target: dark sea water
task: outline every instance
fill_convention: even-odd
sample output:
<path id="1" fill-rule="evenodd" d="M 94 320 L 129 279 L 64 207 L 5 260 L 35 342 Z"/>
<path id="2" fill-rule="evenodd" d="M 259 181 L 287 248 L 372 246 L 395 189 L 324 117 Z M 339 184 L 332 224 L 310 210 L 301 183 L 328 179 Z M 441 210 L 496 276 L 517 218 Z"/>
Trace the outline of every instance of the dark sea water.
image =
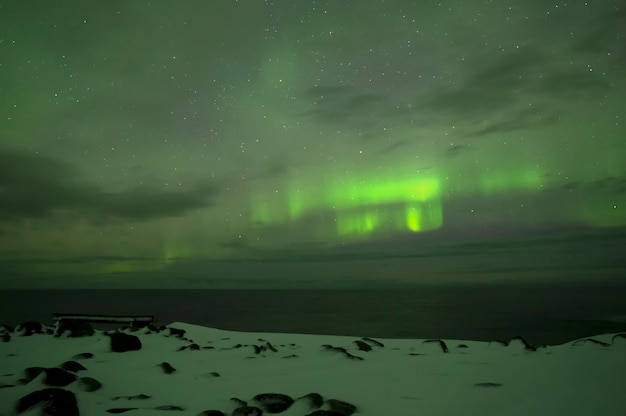
<path id="1" fill-rule="evenodd" d="M 521 286 L 430 286 L 397 289 L 269 290 L 50 290 L 0 290 L 0 323 L 15 324 L 28 320 L 38 320 L 52 325 L 52 312 L 103 314 L 136 314 L 157 315 L 159 325 L 179 321 L 231 330 L 348 335 L 387 338 L 436 338 L 481 340 L 508 339 L 521 334 L 530 342 L 540 344 L 558 344 L 582 337 L 626 330 L 626 286 L 612 285 L 562 286 L 525 285 Z"/>

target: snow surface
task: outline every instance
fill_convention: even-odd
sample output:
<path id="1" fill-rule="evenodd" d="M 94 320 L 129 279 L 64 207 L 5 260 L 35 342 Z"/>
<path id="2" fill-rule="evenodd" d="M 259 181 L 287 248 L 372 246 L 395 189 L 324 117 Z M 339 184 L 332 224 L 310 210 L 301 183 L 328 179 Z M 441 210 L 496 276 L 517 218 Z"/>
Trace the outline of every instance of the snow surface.
<path id="1" fill-rule="evenodd" d="M 375 339 L 385 345 L 381 347 L 370 341 L 371 351 L 360 351 L 354 342 L 359 337 L 266 333 L 235 332 L 176 322 L 167 326 L 185 330 L 186 340 L 167 335 L 170 331 L 148 334 L 146 328 L 133 333 L 142 341 L 142 350 L 119 353 L 110 352 L 110 339 L 102 330 L 90 337 L 72 338 L 38 334 L 23 337 L 13 334 L 10 342 L 0 343 L 0 385 L 15 384 L 28 366 L 55 367 L 81 353 L 94 353 L 93 358 L 78 361 L 88 369 L 76 375 L 94 377 L 104 386 L 95 392 L 82 391 L 76 382 L 64 387 L 76 394 L 81 415 L 105 415 L 108 408 L 143 407 L 123 414 L 131 416 L 150 415 L 196 415 L 206 409 L 217 409 L 229 414 L 237 406 L 230 400 L 233 396 L 247 401 L 259 393 L 282 393 L 296 398 L 315 391 L 327 399 L 333 398 L 357 405 L 357 415 L 446 415 L 516 416 L 541 415 L 626 415 L 626 337 L 607 334 L 591 337 L 607 345 L 588 341 L 541 347 L 534 351 L 527 350 L 521 341 L 515 340 L 508 345 L 476 341 L 444 340 L 450 351 L 444 354 L 438 342 L 400 339 Z M 45 388 L 40 375 L 28 384 L 0 389 L 0 416 L 13 415 L 16 400 L 33 391 Z M 297 402 L 280 416 L 304 416 L 312 411 Z M 328 350 L 323 345 L 346 348 L 349 353 L 362 359 L 351 359 L 341 352 Z M 182 406 L 184 411 L 160 411 L 153 408 L 162 405 Z M 118 396 L 131 396 L 140 394 L 150 395 L 148 400 L 113 399 Z M 269 349 L 256 354 L 252 345 L 264 345 L 268 341 L 277 351 Z M 158 365 L 168 361 L 177 371 L 166 375 Z M 192 341 L 202 347 L 214 347 L 207 349 L 178 351 L 180 347 L 190 345 Z M 21 414 L 37 415 L 35 408 Z M 478 383 L 493 383 L 483 387 Z"/>

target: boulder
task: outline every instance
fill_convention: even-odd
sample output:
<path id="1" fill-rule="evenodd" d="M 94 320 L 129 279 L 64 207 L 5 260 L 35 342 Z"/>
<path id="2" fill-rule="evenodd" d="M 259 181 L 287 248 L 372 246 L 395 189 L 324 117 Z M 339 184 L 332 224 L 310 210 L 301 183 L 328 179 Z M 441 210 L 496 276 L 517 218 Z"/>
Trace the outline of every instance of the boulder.
<path id="1" fill-rule="evenodd" d="M 79 379 L 79 383 L 78 385 L 81 390 L 88 392 L 92 392 L 98 390 L 102 387 L 102 384 L 97 380 L 91 377 L 83 377 Z"/>
<path id="2" fill-rule="evenodd" d="M 83 365 L 75 361 L 66 361 L 59 366 L 58 367 L 66 371 L 75 372 L 87 370 Z"/>
<path id="3" fill-rule="evenodd" d="M 296 402 L 305 402 L 310 410 L 316 409 L 319 409 L 323 404 L 324 400 L 322 395 L 318 393 L 309 393 L 309 394 L 302 396 L 297 399 L 296 398 Z"/>
<path id="4" fill-rule="evenodd" d="M 79 337 L 92 336 L 95 332 L 94 328 L 88 322 L 75 320 L 62 320 L 57 326 L 54 333 L 55 338 L 65 334 L 70 337 Z"/>
<path id="5" fill-rule="evenodd" d="M 330 399 L 325 402 L 331 410 L 339 413 L 342 415 L 349 416 L 356 412 L 357 410 L 356 406 L 346 402 L 334 399 Z"/>
<path id="6" fill-rule="evenodd" d="M 79 410 L 77 404 L 76 398 L 73 392 L 57 388 L 48 388 L 32 392 L 20 398 L 17 402 L 15 411 L 20 414 L 37 405 L 43 405 L 40 414 L 47 416 L 79 416 Z"/>
<path id="7" fill-rule="evenodd" d="M 167 374 L 171 374 L 177 370 L 167 362 L 161 362 L 163 363 L 159 364 L 159 367 L 161 367 L 164 373 Z"/>
<path id="8" fill-rule="evenodd" d="M 236 408 L 231 414 L 231 416 L 262 416 L 263 412 L 261 408 L 253 406 L 243 406 Z"/>
<path id="9" fill-rule="evenodd" d="M 40 322 L 36 321 L 26 321 L 17 326 L 16 332 L 21 332 L 21 336 L 30 336 L 36 333 L 39 334 L 43 333 L 43 326 Z"/>
<path id="10" fill-rule="evenodd" d="M 270 413 L 280 413 L 288 409 L 295 401 L 289 396 L 284 394 L 276 393 L 262 393 L 254 396 L 253 400 L 261 407 L 263 411 Z"/>
<path id="11" fill-rule="evenodd" d="M 44 385 L 59 387 L 63 387 L 73 382 L 77 379 L 76 375 L 62 369 L 58 368 L 48 368 L 44 370 L 45 374 L 43 381 Z"/>
<path id="12" fill-rule="evenodd" d="M 136 336 L 119 332 L 115 332 L 110 334 L 111 346 L 111 352 L 124 352 L 131 351 L 140 350 L 142 346 L 140 339 Z"/>

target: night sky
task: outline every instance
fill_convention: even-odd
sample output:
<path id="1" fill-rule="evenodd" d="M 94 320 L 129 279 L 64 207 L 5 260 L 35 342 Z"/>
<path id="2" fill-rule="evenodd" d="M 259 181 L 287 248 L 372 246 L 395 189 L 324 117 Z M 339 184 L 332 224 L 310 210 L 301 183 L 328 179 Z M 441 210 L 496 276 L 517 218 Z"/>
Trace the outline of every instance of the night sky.
<path id="1" fill-rule="evenodd" d="M 2 1 L 0 6 L 0 287 L 355 287 L 412 283 L 507 282 L 626 278 L 626 9 L 623 0 L 553 1 L 410 1 L 404 0 L 304 1 Z"/>

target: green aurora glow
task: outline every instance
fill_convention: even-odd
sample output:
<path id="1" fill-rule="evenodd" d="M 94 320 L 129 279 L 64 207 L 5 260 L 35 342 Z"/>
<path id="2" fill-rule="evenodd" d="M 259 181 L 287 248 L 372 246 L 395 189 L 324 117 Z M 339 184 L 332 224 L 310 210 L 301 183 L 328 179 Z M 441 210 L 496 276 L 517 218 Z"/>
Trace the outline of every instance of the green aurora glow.
<path id="1" fill-rule="evenodd" d="M 544 261 L 539 246 L 527 248 L 536 255 L 525 263 L 532 272 L 549 267 L 578 269 L 592 248 L 576 242 L 594 235 L 594 247 L 610 247 L 596 253 L 594 267 L 622 273 L 618 241 L 626 228 L 626 174 L 624 6 L 617 0 L 549 4 L 538 0 L 517 4 L 421 3 L 398 0 L 353 2 L 221 1 L 209 2 L 108 2 L 99 4 L 0 3 L 0 258 L 0 284 L 19 286 L 23 276 L 56 276 L 66 283 L 123 281 L 151 284 L 153 275 L 223 274 L 250 273 L 266 261 L 277 265 L 266 274 L 288 276 L 306 268 L 297 259 L 328 265 L 336 258 L 383 259 L 389 280 L 409 269 L 423 271 L 415 282 L 439 271 L 445 281 L 447 263 L 438 263 L 427 255 L 493 240 L 506 247 L 513 241 L 561 241 L 563 245 Z M 370 268 L 355 261 L 354 269 L 327 266 L 329 278 L 370 273 Z M 449 254 L 460 269 L 469 258 Z M 409 267 L 395 258 L 413 256 L 417 260 Z M 511 269 L 519 266 L 517 252 L 510 254 Z M 165 277 L 157 285 L 179 284 L 174 278 Z M 192 263 L 206 261 L 193 272 Z"/>

